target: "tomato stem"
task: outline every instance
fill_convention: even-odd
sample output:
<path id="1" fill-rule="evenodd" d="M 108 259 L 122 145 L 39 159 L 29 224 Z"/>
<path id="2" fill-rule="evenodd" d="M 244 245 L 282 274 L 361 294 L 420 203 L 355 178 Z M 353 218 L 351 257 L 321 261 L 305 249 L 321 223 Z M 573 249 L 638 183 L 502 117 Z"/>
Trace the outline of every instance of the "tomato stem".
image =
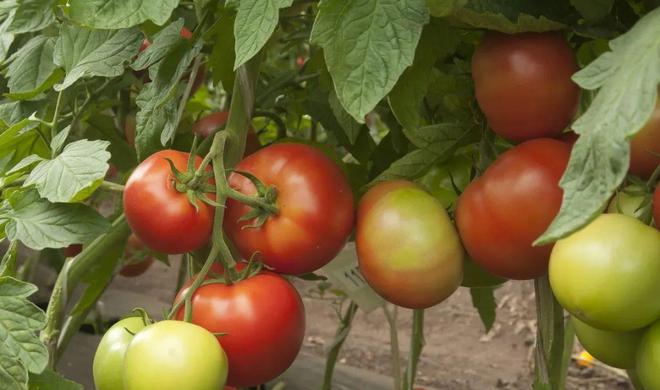
<path id="1" fill-rule="evenodd" d="M 424 309 L 415 309 L 413 312 L 413 316 L 412 331 L 410 345 L 410 350 L 407 368 L 406 367 L 404 390 L 413 390 L 414 386 L 418 362 L 425 343 L 424 336 Z"/>
<path id="2" fill-rule="evenodd" d="M 392 305 L 392 311 L 390 312 L 388 303 L 383 306 L 383 311 L 388 322 L 390 333 L 390 342 L 391 360 L 392 368 L 391 368 L 394 386 L 393 387 L 394 390 L 400 390 L 402 385 L 401 378 L 401 369 L 399 345 L 397 326 L 397 320 L 398 310 L 396 305 Z"/>
<path id="3" fill-rule="evenodd" d="M 357 304 L 351 300 L 349 305 L 345 312 L 341 317 L 339 326 L 336 331 L 334 341 L 333 339 L 332 347 L 329 351 L 326 361 L 323 384 L 321 388 L 323 390 L 332 390 L 332 379 L 336 361 L 342 346 L 349 334 L 353 320 L 358 308 Z"/>

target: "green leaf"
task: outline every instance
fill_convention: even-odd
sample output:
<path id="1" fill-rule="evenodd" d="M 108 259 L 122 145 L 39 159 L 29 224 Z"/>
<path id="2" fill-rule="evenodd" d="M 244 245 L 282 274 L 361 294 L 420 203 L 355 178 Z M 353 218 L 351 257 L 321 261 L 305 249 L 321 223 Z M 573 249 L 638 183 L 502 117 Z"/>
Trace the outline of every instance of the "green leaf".
<path id="1" fill-rule="evenodd" d="M 469 0 L 427 0 L 427 4 L 429 8 L 431 15 L 437 17 L 445 17 L 452 14 L 456 10 L 462 8 Z"/>
<path id="2" fill-rule="evenodd" d="M 17 251 L 18 243 L 15 241 L 10 243 L 7 249 L 0 262 L 0 277 L 15 276 L 16 269 Z"/>
<path id="3" fill-rule="evenodd" d="M 3 384 L 9 383 L 12 389 L 24 389 L 27 382 L 27 371 L 37 373 L 42 372 L 46 366 L 48 359 L 48 351 L 38 337 L 37 332 L 45 326 L 46 320 L 45 313 L 27 298 L 39 289 L 31 284 L 4 275 L 0 280 L 0 331 L 3 343 L 0 354 L 0 378 Z"/>
<path id="4" fill-rule="evenodd" d="M 614 0 L 570 0 L 570 2 L 580 13 L 586 20 L 591 21 L 595 21 L 600 19 L 610 14 L 611 11 L 614 4 Z"/>
<path id="5" fill-rule="evenodd" d="M 339 100 L 347 111 L 360 123 L 364 123 L 364 116 L 373 109 L 392 88 L 406 67 L 412 64 L 416 47 L 422 32 L 422 28 L 429 20 L 428 9 L 424 0 L 368 0 L 359 2 L 350 0 L 323 0 L 319 6 L 319 11 L 312 32 L 312 41 L 323 47 L 326 63 L 333 80 Z"/>
<path id="6" fill-rule="evenodd" d="M 179 0 L 161 0 L 157 1 L 149 0 L 69 0 L 69 15 L 71 19 L 83 25 L 99 29 L 115 29 L 126 28 L 138 25 L 148 20 L 152 21 L 157 25 L 162 25 L 169 19 L 172 12 L 179 4 Z"/>
<path id="7" fill-rule="evenodd" d="M 144 87 L 137 97 L 136 102 L 140 109 L 136 116 L 136 137 L 135 142 L 138 158 L 140 161 L 157 151 L 163 148 L 162 136 L 173 136 L 176 130 L 175 118 L 176 120 L 177 103 L 177 99 L 169 99 L 162 105 L 158 106 L 158 98 L 161 94 L 158 90 L 156 83 L 151 83 Z"/>
<path id="8" fill-rule="evenodd" d="M 279 9 L 291 6 L 293 0 L 241 0 L 238 5 L 234 29 L 236 56 L 234 66 L 234 70 L 252 58 L 265 44 L 274 31 L 277 26 L 279 18 Z"/>
<path id="9" fill-rule="evenodd" d="M 134 148 L 130 146 L 126 140 L 115 128 L 112 117 L 107 115 L 97 113 L 92 115 L 87 119 L 88 127 L 85 134 L 90 140 L 97 139 L 111 141 L 108 149 L 111 154 L 110 162 L 117 167 L 120 171 L 125 172 L 136 166 L 137 162 L 136 152 Z"/>
<path id="10" fill-rule="evenodd" d="M 56 136 L 52 138 L 50 145 L 53 154 L 56 155 L 60 153 L 61 149 L 64 145 L 71 129 L 70 124 L 60 131 Z"/>
<path id="11" fill-rule="evenodd" d="M 83 390 L 83 386 L 77 383 L 67 379 L 58 373 L 49 368 L 48 368 L 39 374 L 30 374 L 29 379 L 29 390 Z"/>
<path id="12" fill-rule="evenodd" d="M 107 229 L 109 225 L 107 221 L 93 209 L 83 204 L 74 204 L 50 203 L 44 199 L 40 199 L 36 191 L 30 191 L 24 192 L 18 191 L 13 193 L 5 205 L 9 205 L 10 209 L 4 215 L 8 220 L 5 229 L 8 240 L 19 240 L 25 245 L 36 250 L 47 248 L 62 248 L 72 244 L 90 241 Z"/>
<path id="13" fill-rule="evenodd" d="M 476 132 L 470 129 L 466 129 L 458 125 L 448 124 L 439 124 L 420 128 L 414 131 L 407 131 L 405 135 L 417 146 L 421 148 L 413 151 L 392 163 L 388 168 L 374 179 L 370 184 L 371 185 L 384 181 L 400 179 L 414 180 L 420 177 L 428 171 L 432 166 L 445 161 L 452 157 L 453 153 L 457 148 L 475 140 L 474 139 Z"/>
<path id="14" fill-rule="evenodd" d="M 23 171 L 44 160 L 43 158 L 37 155 L 29 155 L 23 159 L 6 172 L 6 175 L 9 175 Z"/>
<path id="15" fill-rule="evenodd" d="M 15 99 L 27 99 L 33 97 L 50 88 L 61 78 L 62 74 L 53 62 L 53 55 L 55 43 L 55 38 L 41 35 L 33 38 L 24 45 L 9 58 L 10 63 L 7 69 L 8 85 L 10 92 L 8 96 Z"/>
<path id="16" fill-rule="evenodd" d="M 209 60 L 209 66 L 212 71 L 213 81 L 215 84 L 222 82 L 223 89 L 229 91 L 233 91 L 234 75 L 233 67 L 235 60 L 235 52 L 233 27 L 235 23 L 235 14 L 229 10 L 224 10 L 219 13 L 218 18 L 219 22 L 216 25 L 213 38 L 214 44 Z"/>
<path id="17" fill-rule="evenodd" d="M 485 287 L 483 288 L 470 288 L 470 292 L 473 305 L 477 310 L 487 333 L 491 330 L 496 318 L 496 309 L 497 307 L 494 294 L 494 287 Z"/>
<path id="18" fill-rule="evenodd" d="M 118 30 L 95 30 L 66 24 L 61 27 L 60 34 L 55 47 L 54 59 L 56 64 L 65 68 L 66 76 L 62 84 L 56 85 L 55 89 L 59 91 L 65 89 L 81 78 L 96 76 L 109 77 L 114 77 L 122 75 L 126 64 L 138 51 L 143 37 L 137 28 Z"/>
<path id="19" fill-rule="evenodd" d="M 167 54 L 171 53 L 177 45 L 178 45 L 185 40 L 181 35 L 181 30 L 184 25 L 184 19 L 179 19 L 171 23 L 153 36 L 153 41 L 145 50 L 141 51 L 136 59 L 131 66 L 135 70 L 143 70 L 163 60 Z"/>
<path id="20" fill-rule="evenodd" d="M 389 95 L 389 104 L 397 120 L 404 128 L 411 129 L 419 127 L 421 123 L 421 105 L 431 83 L 433 75 L 432 71 L 435 63 L 439 58 L 451 54 L 460 42 L 458 32 L 443 23 L 433 22 L 425 27 L 416 51 L 415 58 L 412 66 L 405 70 L 392 90 Z"/>
<path id="21" fill-rule="evenodd" d="M 107 149 L 109 142 L 105 141 L 96 141 L 80 140 L 67 145 L 60 155 L 51 160 L 42 161 L 32 171 L 25 182 L 25 186 L 35 185 L 41 196 L 52 202 L 63 202 L 67 203 L 81 201 L 90 195 L 100 184 L 109 168 L 107 162 L 111 156 Z"/>
<path id="22" fill-rule="evenodd" d="M 362 129 L 362 125 L 356 121 L 353 117 L 351 117 L 341 105 L 335 93 L 331 92 L 328 96 L 328 103 L 338 123 L 348 138 L 351 145 L 354 145 Z"/>
<path id="23" fill-rule="evenodd" d="M 657 98 L 657 87 L 660 82 L 660 7 L 638 21 L 631 30 L 610 42 L 611 52 L 606 52 L 588 66 L 574 75 L 573 80 L 585 89 L 600 89 L 588 110 L 573 123 L 572 128 L 580 137 L 573 148 L 568 166 L 560 182 L 564 192 L 562 205 L 559 213 L 544 234 L 534 244 L 547 244 L 568 235 L 589 223 L 597 216 L 626 176 L 629 166 L 630 151 L 628 140 L 642 128 L 652 114 Z"/>
<path id="24" fill-rule="evenodd" d="M 6 126 L 11 126 L 28 117 L 33 113 L 37 111 L 39 104 L 34 102 L 26 101 L 11 101 L 0 104 L 0 119 Z M 37 122 L 32 122 L 31 126 L 36 126 Z"/>
<path id="25" fill-rule="evenodd" d="M 53 0 L 17 0 L 18 5 L 14 12 L 6 31 L 11 33 L 18 34 L 41 30 L 55 22 L 55 16 L 53 10 Z"/>
<path id="26" fill-rule="evenodd" d="M 450 16 L 450 20 L 468 25 L 475 28 L 494 30 L 510 34 L 527 31 L 542 32 L 563 29 L 567 27 L 562 21 L 562 17 L 567 14 L 570 7 L 566 1 L 544 0 L 533 1 L 523 0 L 470 0 L 462 7 L 456 8 Z"/>

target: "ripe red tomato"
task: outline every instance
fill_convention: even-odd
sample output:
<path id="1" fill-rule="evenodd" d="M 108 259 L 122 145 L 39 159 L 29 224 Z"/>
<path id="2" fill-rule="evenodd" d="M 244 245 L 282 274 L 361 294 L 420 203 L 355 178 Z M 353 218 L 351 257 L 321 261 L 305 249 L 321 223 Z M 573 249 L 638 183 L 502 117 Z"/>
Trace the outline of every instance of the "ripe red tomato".
<path id="1" fill-rule="evenodd" d="M 381 183 L 371 188 L 361 199 L 358 210 L 356 244 L 360 270 L 370 286 L 386 300 L 402 307 L 419 309 L 431 307 L 441 302 L 451 295 L 460 285 L 463 274 L 463 262 L 464 252 L 457 233 L 446 211 L 441 202 L 412 182 L 400 180 Z"/>
<path id="2" fill-rule="evenodd" d="M 283 277 L 268 271 L 264 271 L 254 276 L 231 285 L 220 283 L 206 284 L 197 289 L 192 299 L 192 322 L 214 333 L 226 333 L 217 337 L 227 355 L 229 367 L 228 385 L 240 388 L 255 386 L 270 381 L 284 372 L 293 362 L 301 347 L 305 329 L 305 316 L 303 303 L 296 289 Z M 175 302 L 181 299 L 190 285 L 190 280 L 175 298 Z M 184 314 L 183 306 L 177 314 L 177 319 L 182 319 Z"/>
<path id="3" fill-rule="evenodd" d="M 483 175 L 468 186 L 459 199 L 456 211 L 456 220 L 460 234 L 467 251 L 472 258 L 489 272 L 502 277 L 519 280 L 536 278 L 546 273 L 552 245 L 533 247 L 531 243 L 544 232 L 559 210 L 563 192 L 558 183 L 568 163 L 570 148 L 562 142 L 552 139 L 537 139 L 520 144 L 501 155 L 486 171 Z"/>
<path id="4" fill-rule="evenodd" d="M 63 249 L 63 254 L 64 252 L 65 257 L 74 257 L 81 253 L 83 248 L 81 244 L 73 244 Z"/>
<path id="5" fill-rule="evenodd" d="M 660 183 L 659 183 L 656 188 L 654 193 L 653 200 L 653 216 L 655 223 L 656 228 L 660 230 Z"/>
<path id="6" fill-rule="evenodd" d="M 509 140 L 517 142 L 542 137 L 554 137 L 560 134 L 572 120 L 578 107 L 579 95 L 579 88 L 570 78 L 578 69 L 575 55 L 562 36 L 557 33 L 525 33 L 509 35 L 496 32 L 488 32 L 476 50 L 472 59 L 472 74 L 475 86 L 477 100 L 490 126 L 495 133 Z"/>
<path id="7" fill-rule="evenodd" d="M 128 262 L 120 269 L 120 275 L 127 277 L 135 277 L 141 275 L 149 269 L 154 262 L 154 258 L 151 256 L 144 256 L 144 251 L 147 249 L 144 244 L 135 234 L 131 234 L 128 239 L 126 247 L 124 251 L 124 258 Z"/>
<path id="8" fill-rule="evenodd" d="M 213 113 L 202 118 L 193 125 L 192 132 L 200 137 L 205 138 L 213 134 L 216 129 L 224 126 L 228 118 L 229 113 L 225 111 Z M 244 155 L 246 156 L 251 154 L 258 150 L 261 146 L 259 139 L 254 130 L 250 127 L 247 134 L 245 151 Z"/>
<path id="9" fill-rule="evenodd" d="M 644 179 L 649 178 L 660 164 L 660 99 L 658 97 L 655 108 L 650 118 L 644 126 L 630 141 L 631 152 L 629 172 Z"/>
<path id="10" fill-rule="evenodd" d="M 260 252 L 262 261 L 280 273 L 297 274 L 313 272 L 334 258 L 343 246 L 352 229 L 354 217 L 353 196 L 350 186 L 340 168 L 322 152 L 308 145 L 292 143 L 282 143 L 268 146 L 242 160 L 235 169 L 253 174 L 264 183 L 277 189 L 277 203 L 279 215 L 270 216 L 260 228 L 248 228 L 244 226 L 254 224 L 254 220 L 238 222 L 240 218 L 250 211 L 250 207 L 231 199 L 226 203 L 224 226 L 226 232 L 244 258 L 250 258 L 254 252 Z M 243 176 L 233 173 L 229 178 L 230 186 L 247 195 L 255 194 L 256 190 L 252 182 Z"/>
<path id="11" fill-rule="evenodd" d="M 198 211 L 189 201 L 185 193 L 180 192 L 176 189 L 174 176 L 166 159 L 170 159 L 179 171 L 185 172 L 189 153 L 172 150 L 164 150 L 153 154 L 138 165 L 127 181 L 123 196 L 125 215 L 132 230 L 145 245 L 158 252 L 170 254 L 184 253 L 200 248 L 208 241 L 211 233 L 214 214 L 214 207 L 208 205 L 200 200 L 196 200 Z M 196 157 L 195 165 L 199 166 L 202 158 Z M 206 194 L 211 200 L 214 194 Z"/>

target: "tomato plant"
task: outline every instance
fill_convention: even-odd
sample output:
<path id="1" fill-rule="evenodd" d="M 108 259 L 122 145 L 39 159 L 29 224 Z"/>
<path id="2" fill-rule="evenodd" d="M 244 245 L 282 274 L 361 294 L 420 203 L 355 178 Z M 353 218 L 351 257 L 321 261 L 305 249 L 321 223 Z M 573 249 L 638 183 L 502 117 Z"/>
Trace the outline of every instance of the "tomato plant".
<path id="1" fill-rule="evenodd" d="M 474 79 L 476 97 L 493 131 L 507 139 L 518 142 L 541 137 L 553 137 L 559 135 L 568 125 L 577 111 L 580 89 L 570 78 L 578 70 L 575 55 L 560 33 L 525 33 L 508 35 L 489 31 L 476 49 L 472 61 L 472 75 Z"/>
<path id="2" fill-rule="evenodd" d="M 211 333 L 199 326 L 181 321 L 161 321 L 144 328 L 135 335 L 126 349 L 123 366 L 124 390 L 138 390 L 157 389 L 170 390 L 186 388 L 204 390 L 216 390 L 222 388 L 225 384 L 228 369 L 227 358 L 224 351 Z"/>
<path id="3" fill-rule="evenodd" d="M 429 194 L 411 182 L 401 181 L 393 181 L 379 184 L 371 189 L 362 198 L 358 209 L 356 243 L 360 269 L 369 284 L 385 299 L 400 306 L 417 309 L 430 307 L 449 297 L 459 286 L 462 278 L 463 252 L 458 235 L 441 203 Z"/>
<path id="4" fill-rule="evenodd" d="M 369 323 L 374 335 L 389 335 L 393 389 L 410 390 L 429 384 L 432 374 L 417 379 L 426 326 L 435 319 L 425 308 L 471 303 L 486 330 L 512 331 L 498 322 L 498 311 L 522 301 L 510 298 L 517 279 L 533 279 L 537 321 L 534 367 L 517 384 L 559 390 L 583 371 L 567 370 L 572 332 L 565 326 L 564 309 L 576 317 L 577 333 L 587 348 L 607 363 L 627 368 L 632 381 L 654 386 L 653 341 L 645 341 L 632 368 L 632 337 L 658 321 L 660 307 L 651 286 L 658 286 L 658 169 L 660 10 L 655 1 L 490 1 L 394 0 L 88 1 L 10 0 L 0 2 L 0 236 L 6 250 L 0 261 L 0 333 L 7 347 L 0 352 L 0 374 L 3 390 L 77 390 L 79 386 L 61 375 L 57 367 L 74 367 L 74 378 L 89 388 L 92 373 L 69 359 L 83 356 L 76 335 L 81 329 L 98 333 L 125 315 L 106 292 L 132 284 L 147 306 L 141 313 L 162 313 L 165 320 L 136 333 L 129 383 L 113 381 L 123 388 L 223 388 L 225 373 L 231 386 L 282 387 L 269 381 L 289 367 L 301 348 L 305 320 L 302 299 L 337 316 L 333 341 L 307 352 L 326 355 L 321 390 L 330 390 L 342 347 L 361 340 L 348 334 L 373 309 L 387 319 Z M 98 349 L 100 379 L 113 378 L 131 334 L 112 328 Z M 180 293 L 167 313 L 149 304 L 168 291 Z M 144 273 L 157 258 L 164 264 L 137 284 L 114 278 Z M 398 344 L 402 334 L 410 336 L 407 359 Z M 461 285 L 469 288 L 454 300 L 443 301 Z M 491 378 L 475 378 L 474 386 L 489 387 Z M 287 370 L 280 378 L 287 386 L 295 370 Z M 308 309 L 308 322 L 317 322 L 317 311 Z M 487 374 L 474 359 L 475 373 Z"/>
<path id="5" fill-rule="evenodd" d="M 249 258 L 257 251 L 264 263 L 278 272 L 290 274 L 301 274 L 317 270 L 333 258 L 343 246 L 353 227 L 354 213 L 352 191 L 342 171 L 320 151 L 304 144 L 284 143 L 266 147 L 242 160 L 236 167 L 236 172 L 229 177 L 229 183 L 235 189 L 247 195 L 253 195 L 257 190 L 251 180 L 239 172 L 246 172 L 255 176 L 266 186 L 272 186 L 276 194 L 277 213 L 269 216 L 261 226 L 249 226 L 255 224 L 255 218 L 241 220 L 252 211 L 250 206 L 231 199 L 227 202 L 224 227 L 227 233 L 243 257 Z"/>
<path id="6" fill-rule="evenodd" d="M 653 199 L 653 216 L 655 223 L 656 229 L 657 227 L 660 231 L 660 183 L 656 188 L 654 192 Z"/>
<path id="7" fill-rule="evenodd" d="M 660 301 L 655 298 L 660 277 L 660 232 L 642 223 L 631 217 L 620 214 L 604 214 L 586 227 L 568 237 L 557 242 L 552 252 L 549 274 L 553 292 L 564 308 L 580 320 L 600 329 L 614 331 L 631 331 L 648 325 L 660 317 Z"/>
<path id="8" fill-rule="evenodd" d="M 93 371 L 94 383 L 97 390 L 120 390 L 124 388 L 123 377 L 124 379 L 123 368 L 126 351 L 135 334 L 146 327 L 144 319 L 140 317 L 129 317 L 119 321 L 108 330 L 101 340 L 94 356 L 93 365 Z"/>
<path id="9" fill-rule="evenodd" d="M 301 348 L 305 329 L 305 316 L 303 303 L 295 288 L 283 277 L 268 271 L 263 271 L 258 274 L 230 285 L 218 282 L 203 285 L 197 289 L 192 297 L 192 322 L 212 332 L 221 334 L 218 340 L 227 354 L 229 369 L 228 384 L 239 388 L 254 386 L 270 381 L 284 372 L 291 364 Z M 179 292 L 176 300 L 181 300 L 191 282 Z M 183 319 L 183 309 L 176 314 L 178 319 Z"/>
<path id="10" fill-rule="evenodd" d="M 170 163 L 178 170 L 185 172 L 189 157 L 187 153 L 170 150 L 166 150 L 156 153 L 143 161 L 133 172 L 127 181 L 123 195 L 125 215 L 134 233 L 143 243 L 153 250 L 164 253 L 183 253 L 197 249 L 207 242 L 211 234 L 214 209 L 198 198 L 192 203 L 186 193 L 187 189 L 176 188 L 183 184 L 175 176 Z M 202 160 L 196 157 L 195 163 L 198 167 Z"/>
<path id="11" fill-rule="evenodd" d="M 558 184 L 568 161 L 569 147 L 560 141 L 549 139 L 539 139 L 526 142 L 515 147 L 502 154 L 486 171 L 483 175 L 471 183 L 459 198 L 456 210 L 456 221 L 462 241 L 472 259 L 493 274 L 510 279 L 530 279 L 545 275 L 547 268 L 552 245 L 532 246 L 532 242 L 546 229 L 557 213 L 561 204 L 562 191 Z"/>

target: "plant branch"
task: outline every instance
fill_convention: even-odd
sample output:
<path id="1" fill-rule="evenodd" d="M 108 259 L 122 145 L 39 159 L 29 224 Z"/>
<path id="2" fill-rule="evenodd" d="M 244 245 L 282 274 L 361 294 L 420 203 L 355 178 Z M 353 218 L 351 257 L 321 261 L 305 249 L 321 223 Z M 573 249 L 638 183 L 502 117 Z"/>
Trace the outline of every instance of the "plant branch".
<path id="1" fill-rule="evenodd" d="M 332 378 L 337 359 L 342 346 L 350 332 L 353 319 L 357 311 L 358 307 L 354 301 L 350 301 L 349 305 L 345 312 L 341 317 L 339 325 L 327 356 L 326 361 L 323 384 L 321 388 L 323 390 L 332 390 Z"/>
<path id="2" fill-rule="evenodd" d="M 409 357 L 405 375 L 405 382 L 404 389 L 409 390 L 413 390 L 414 386 L 418 362 L 425 343 L 423 330 L 424 330 L 424 309 L 415 309 L 413 312 L 413 319 L 411 339 Z"/>
<path id="3" fill-rule="evenodd" d="M 398 310 L 396 305 L 392 305 L 392 312 L 388 309 L 388 305 L 384 305 L 383 310 L 389 325 L 390 333 L 390 345 L 392 370 L 392 376 L 394 384 L 393 389 L 396 390 L 400 390 L 402 385 L 401 380 L 401 371 L 400 354 L 397 327 L 397 316 Z"/>

